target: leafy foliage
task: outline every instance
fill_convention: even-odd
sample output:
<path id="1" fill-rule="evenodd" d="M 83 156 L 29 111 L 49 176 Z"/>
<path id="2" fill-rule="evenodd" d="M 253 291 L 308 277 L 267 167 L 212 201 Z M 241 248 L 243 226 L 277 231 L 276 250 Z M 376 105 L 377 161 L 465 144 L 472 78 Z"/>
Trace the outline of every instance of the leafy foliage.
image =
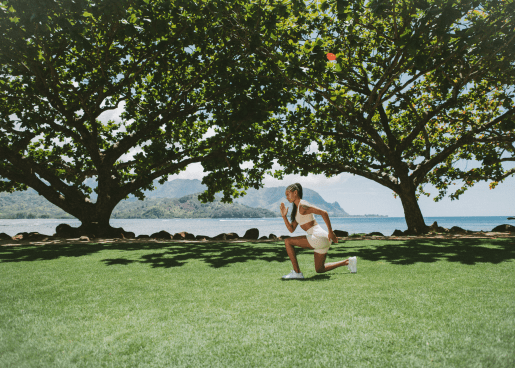
<path id="1" fill-rule="evenodd" d="M 262 142 L 286 169 L 275 174 L 280 177 L 284 173 L 322 173 L 330 177 L 346 171 L 375 181 L 393 190 L 402 200 L 409 229 L 419 231 L 426 226 L 416 200 L 426 184 L 434 184 L 439 191 L 436 200 L 444 197 L 453 181 L 464 180 L 465 186 L 450 195 L 456 199 L 468 187 L 481 180 L 501 181 L 515 171 L 503 166 L 504 162 L 515 161 L 515 106 L 514 102 L 515 62 L 515 5 L 513 1 L 455 1 L 451 0 L 349 1 L 337 0 L 309 4 L 302 12 L 311 19 L 297 30 L 303 37 L 297 42 L 283 42 L 276 48 L 263 47 L 261 51 L 267 55 L 276 71 L 297 96 L 297 104 L 271 122 L 271 128 L 278 136 L 275 142 Z M 474 159 L 482 163 L 480 168 L 461 169 L 457 162 Z M 336 62 L 326 60 L 326 52 L 337 56 Z"/>
<path id="2" fill-rule="evenodd" d="M 0 3 L 0 155 L 0 176 L 8 180 L 0 182 L 0 190 L 11 191 L 32 187 L 51 202 L 84 222 L 106 222 L 116 204 L 131 192 L 143 199 L 143 190 L 151 189 L 153 180 L 159 178 L 161 182 L 195 162 L 203 163 L 205 170 L 220 170 L 245 187 L 245 172 L 236 162 L 252 156 L 245 151 L 245 145 L 259 126 L 282 103 L 281 86 L 249 48 L 256 40 L 255 25 L 267 19 L 257 4 L 239 1 L 155 1 L 141 0 L 105 1 L 77 0 L 51 1 L 5 0 Z M 246 28 L 234 29 L 231 17 L 235 11 L 248 19 Z M 90 201 L 91 189 L 83 182 L 90 177 L 97 178 L 97 203 Z M 235 193 L 222 184 L 217 189 L 225 190 L 226 199 Z M 107 118 L 122 110 L 120 120 Z M 240 43 L 241 37 L 249 41 L 245 44 Z"/>

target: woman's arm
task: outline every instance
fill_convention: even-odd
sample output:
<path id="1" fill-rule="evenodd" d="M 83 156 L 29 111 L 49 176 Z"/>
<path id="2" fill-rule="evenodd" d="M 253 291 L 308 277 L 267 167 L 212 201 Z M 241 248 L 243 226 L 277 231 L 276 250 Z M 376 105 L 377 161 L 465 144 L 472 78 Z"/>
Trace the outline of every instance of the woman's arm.
<path id="1" fill-rule="evenodd" d="M 297 226 L 297 222 L 294 220 L 291 224 L 289 221 L 286 216 L 287 216 L 288 208 L 283 204 L 285 203 L 281 203 L 280 208 L 281 214 L 287 228 L 290 232 L 290 233 L 294 232 Z"/>
<path id="2" fill-rule="evenodd" d="M 338 239 L 333 232 L 330 220 L 327 211 L 318 208 L 313 206 L 309 206 L 304 204 L 301 204 L 299 208 L 299 212 L 301 215 L 312 214 L 316 214 L 322 216 L 323 219 L 327 227 L 328 231 L 328 238 L 334 242 L 334 243 L 338 243 Z"/>

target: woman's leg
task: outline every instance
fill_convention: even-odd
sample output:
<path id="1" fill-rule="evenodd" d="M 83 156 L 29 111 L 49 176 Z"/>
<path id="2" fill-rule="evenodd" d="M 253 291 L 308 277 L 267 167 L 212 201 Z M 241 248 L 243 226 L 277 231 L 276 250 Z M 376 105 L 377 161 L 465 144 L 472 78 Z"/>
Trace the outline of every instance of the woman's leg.
<path id="1" fill-rule="evenodd" d="M 295 272 L 299 273 L 301 272 L 297 261 L 296 253 L 294 247 L 295 246 L 307 249 L 314 249 L 307 240 L 306 236 L 299 236 L 297 237 L 293 237 L 285 239 L 285 245 L 287 253 L 291 261 L 293 268 Z"/>
<path id="2" fill-rule="evenodd" d="M 323 253 L 325 254 L 315 252 L 314 255 L 315 269 L 317 273 L 323 273 L 339 267 L 348 265 L 349 264 L 349 260 L 348 259 L 336 262 L 329 263 L 325 263 L 327 253 Z"/>

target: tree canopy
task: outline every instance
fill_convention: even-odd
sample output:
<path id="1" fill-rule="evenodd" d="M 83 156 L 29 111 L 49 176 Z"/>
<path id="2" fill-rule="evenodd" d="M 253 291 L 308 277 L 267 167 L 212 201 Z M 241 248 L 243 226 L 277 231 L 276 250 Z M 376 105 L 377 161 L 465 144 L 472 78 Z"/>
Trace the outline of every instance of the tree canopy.
<path id="1" fill-rule="evenodd" d="M 5 0 L 0 3 L 0 173 L 0 190 L 11 191 L 31 187 L 51 202 L 81 220 L 84 227 L 96 233 L 108 230 L 111 212 L 118 202 L 131 193 L 143 198 L 143 190 L 150 189 L 154 179 L 166 180 L 169 175 L 178 173 L 192 163 L 200 163 L 208 170 L 216 170 L 245 186 L 245 177 L 253 177 L 236 163 L 248 159 L 246 147 L 260 121 L 266 120 L 281 105 L 287 103 L 281 92 L 283 87 L 248 46 L 256 41 L 269 22 L 266 12 L 247 1 L 165 1 L 131 0 L 115 1 L 70 0 L 56 1 Z M 97 199 L 94 204 L 90 199 L 91 189 L 83 182 L 92 176 L 97 182 Z M 246 18 L 247 27 L 235 29 L 230 17 L 235 13 Z M 226 199 L 235 194 L 232 188 L 219 183 L 217 190 L 223 190 Z M 104 117 L 117 109 L 123 111 L 119 119 L 105 121 Z"/>
<path id="2" fill-rule="evenodd" d="M 437 200 L 445 196 L 451 183 L 462 180 L 464 185 L 450 195 L 454 199 L 479 180 L 493 181 L 492 186 L 515 173 L 515 169 L 505 165 L 509 161 L 515 161 L 515 89 L 515 5 L 513 1 L 497 1 L 415 0 L 393 1 L 330 0 L 305 5 L 303 12 L 310 20 L 297 30 L 302 35 L 297 43 L 287 39 L 275 47 L 261 46 L 260 51 L 270 59 L 270 66 L 291 90 L 298 102 L 270 120 L 269 130 L 275 132 L 277 138 L 272 142 L 264 140 L 260 143 L 284 168 L 283 173 L 320 173 L 331 176 L 346 172 L 362 176 L 389 188 L 401 198 L 409 232 L 419 232 L 427 230 L 417 199 L 428 183 L 438 188 Z M 464 169 L 455 164 L 461 160 L 479 163 Z M 336 55 L 336 61 L 327 60 L 327 52 Z M 256 165 L 268 165 L 266 159 Z"/>

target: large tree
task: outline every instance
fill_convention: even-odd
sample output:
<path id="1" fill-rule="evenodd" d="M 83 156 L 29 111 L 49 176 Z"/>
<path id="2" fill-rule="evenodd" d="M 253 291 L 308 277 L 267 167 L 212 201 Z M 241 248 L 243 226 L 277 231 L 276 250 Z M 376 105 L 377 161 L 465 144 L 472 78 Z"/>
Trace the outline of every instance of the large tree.
<path id="1" fill-rule="evenodd" d="M 283 103 L 282 85 L 240 39 L 255 41 L 270 24 L 265 11 L 247 1 L 163 1 L 133 0 L 111 1 L 75 0 L 6 0 L 0 2 L 0 176 L 0 191 L 23 190 L 30 186 L 48 200 L 80 220 L 84 231 L 98 235 L 112 233 L 109 221 L 113 208 L 131 193 L 143 198 L 143 190 L 151 189 L 155 179 L 166 180 L 168 176 L 183 171 L 190 163 L 201 163 L 208 170 L 218 170 L 244 187 L 246 178 L 253 176 L 238 166 L 238 160 L 247 160 L 245 145 L 260 121 L 264 121 Z M 91 190 L 84 181 L 91 177 L 97 182 L 95 203 L 90 198 Z M 235 28 L 230 20 L 234 14 L 246 19 L 247 27 Z M 230 186 L 224 186 L 222 180 L 215 190 L 224 190 L 226 199 L 234 194 Z M 117 109 L 122 113 L 119 119 L 103 121 L 103 117 Z"/>
<path id="2" fill-rule="evenodd" d="M 515 105 L 514 101 L 515 63 L 515 6 L 513 1 L 401 0 L 394 1 L 330 0 L 306 5 L 303 10 L 304 17 L 309 19 L 298 31 L 304 36 L 297 42 L 280 42 L 273 47 L 264 45 L 258 50 L 268 57 L 271 66 L 296 96 L 298 103 L 269 121 L 268 129 L 276 134 L 275 140 L 264 140 L 260 143 L 284 168 L 285 173 L 321 173 L 331 176 L 346 172 L 362 176 L 389 188 L 401 198 L 409 232 L 417 233 L 428 230 L 417 201 L 426 184 L 434 184 L 439 192 L 436 200 L 445 195 L 451 183 L 462 180 L 465 185 L 450 195 L 455 199 L 468 187 L 480 180 L 493 180 L 492 186 L 515 172 L 504 163 L 515 160 Z M 461 160 L 471 160 L 468 169 L 461 169 L 456 163 Z M 256 166 L 269 167 L 268 157 L 263 162 L 256 161 Z M 327 60 L 326 53 L 335 54 L 336 61 Z M 311 150 L 315 141 L 317 149 Z"/>

